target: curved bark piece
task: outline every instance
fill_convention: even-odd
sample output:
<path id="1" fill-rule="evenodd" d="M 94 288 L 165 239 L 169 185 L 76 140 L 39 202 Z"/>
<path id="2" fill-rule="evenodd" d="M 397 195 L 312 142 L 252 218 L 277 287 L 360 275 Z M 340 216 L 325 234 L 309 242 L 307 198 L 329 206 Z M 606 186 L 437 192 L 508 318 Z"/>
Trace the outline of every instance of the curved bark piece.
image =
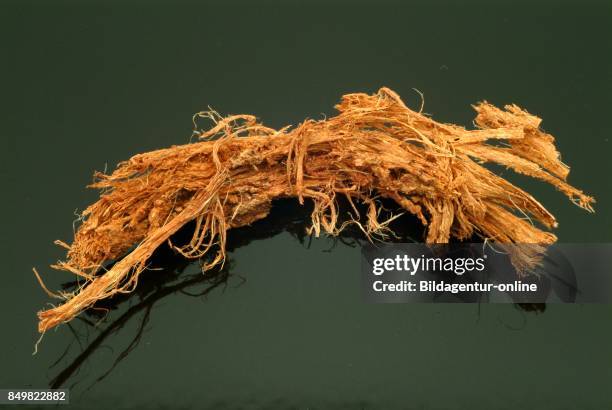
<path id="1" fill-rule="evenodd" d="M 225 255 L 225 237 L 234 228 L 249 224 L 266 216 L 274 199 L 288 197 L 314 202 L 311 232 L 336 235 L 346 225 L 340 225 L 336 199 L 338 194 L 368 204 L 367 214 L 354 218 L 367 235 L 386 237 L 387 223 L 378 220 L 377 196 L 393 199 L 404 210 L 417 216 L 426 227 L 426 242 L 447 242 L 452 238 L 465 239 L 475 235 L 496 242 L 549 244 L 557 238 L 546 230 L 557 225 L 555 218 L 531 195 L 488 170 L 482 163 L 493 162 L 553 185 L 580 207 L 592 212 L 594 199 L 565 182 L 570 168 L 561 162 L 552 136 L 539 129 L 541 120 L 514 105 L 499 109 L 485 102 L 475 105 L 477 130 L 469 130 L 456 125 L 439 123 L 420 112 L 410 110 L 393 90 L 382 88 L 374 95 L 359 93 L 345 95 L 337 106 L 339 115 L 322 121 L 307 120 L 296 127 L 276 130 L 263 126 L 251 115 L 222 117 L 214 112 L 199 112 L 194 118 L 206 117 L 215 123 L 209 130 L 199 132 L 200 142 L 139 154 L 124 162 L 110 175 L 95 174 L 97 181 L 91 186 L 101 190 L 101 198 L 84 211 L 83 220 L 67 253 L 67 260 L 53 266 L 85 278 L 84 285 L 61 305 L 38 313 L 40 333 L 69 320 L 99 300 L 133 288 L 153 251 L 189 221 L 196 221 L 192 241 L 176 250 L 190 258 L 199 258 L 216 251 L 204 269 L 223 262 Z M 525 267 L 534 255 L 517 255 L 513 260 L 518 268 Z M 103 264 L 113 260 L 118 261 L 109 271 L 100 274 Z"/>

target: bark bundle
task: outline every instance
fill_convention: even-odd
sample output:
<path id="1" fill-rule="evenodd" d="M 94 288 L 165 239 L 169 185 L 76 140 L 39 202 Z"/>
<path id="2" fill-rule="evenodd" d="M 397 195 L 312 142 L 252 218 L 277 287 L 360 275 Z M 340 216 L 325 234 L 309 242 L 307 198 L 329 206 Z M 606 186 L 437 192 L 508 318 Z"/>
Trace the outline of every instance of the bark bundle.
<path id="1" fill-rule="evenodd" d="M 483 162 L 495 163 L 553 185 L 577 205 L 591 212 L 594 199 L 566 183 L 569 168 L 561 162 L 552 137 L 540 129 L 541 119 L 514 105 L 505 106 L 503 110 L 485 102 L 476 105 L 475 130 L 437 122 L 421 112 L 410 110 L 394 91 L 382 87 L 374 96 L 360 93 L 345 95 L 337 106 L 338 115 L 324 120 L 307 120 L 295 127 L 277 130 L 266 127 L 250 115 L 234 115 L 223 118 L 213 112 L 198 113 L 214 121 L 212 128 L 199 132 L 199 142 L 139 154 L 124 162 L 110 175 L 97 173 L 92 187 L 101 189 L 100 199 L 84 211 L 83 220 L 71 245 L 59 242 L 68 249 L 67 260 L 52 266 L 83 277 L 82 286 L 74 293 L 55 294 L 64 300 L 61 305 L 38 313 L 40 333 L 70 320 L 99 300 L 134 288 L 152 253 L 166 241 L 187 258 L 205 258 L 204 270 L 224 262 L 226 237 L 236 228 L 266 217 L 274 199 L 290 197 L 313 202 L 311 233 L 335 235 L 347 225 L 339 216 L 337 199 L 342 195 L 352 204 L 367 204 L 367 212 L 359 216 L 356 206 L 350 223 L 358 224 L 369 237 L 386 236 L 388 221 L 379 220 L 378 197 L 391 198 L 405 211 L 415 215 L 426 227 L 425 242 L 440 243 L 477 237 L 499 243 L 527 243 L 545 246 L 557 240 L 548 230 L 557 226 L 555 218 L 533 196 L 484 167 Z M 171 236 L 190 221 L 195 225 L 192 240 L 184 246 L 173 246 Z M 517 268 L 528 266 L 534 255 L 514 255 Z M 102 268 L 110 261 L 117 261 L 108 271 Z"/>

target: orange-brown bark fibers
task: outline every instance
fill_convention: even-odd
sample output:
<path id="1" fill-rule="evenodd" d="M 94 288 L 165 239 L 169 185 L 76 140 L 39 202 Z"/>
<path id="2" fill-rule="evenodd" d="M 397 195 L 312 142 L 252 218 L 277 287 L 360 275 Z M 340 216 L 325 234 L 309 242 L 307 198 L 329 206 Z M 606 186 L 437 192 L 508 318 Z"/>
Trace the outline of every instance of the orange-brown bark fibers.
<path id="1" fill-rule="evenodd" d="M 557 226 L 555 218 L 534 197 L 482 166 L 484 162 L 496 163 L 553 185 L 577 205 L 590 211 L 594 199 L 565 182 L 570 169 L 560 161 L 552 136 L 539 129 L 541 120 L 512 104 L 503 110 L 485 102 L 475 105 L 477 130 L 437 122 L 422 113 L 407 108 L 396 93 L 383 87 L 375 95 L 346 94 L 337 106 L 338 116 L 319 121 L 307 120 L 294 128 L 272 129 L 264 126 L 251 115 L 238 115 L 222 118 L 213 112 L 199 113 L 214 121 L 214 127 L 198 136 L 202 141 L 136 155 L 120 165 L 111 175 L 97 174 L 93 187 L 102 190 L 100 199 L 84 211 L 82 224 L 68 248 L 67 260 L 53 266 L 84 278 L 83 285 L 74 293 L 58 295 L 64 303 L 38 313 L 40 333 L 70 320 L 97 301 L 119 292 L 131 292 L 151 253 L 188 222 L 195 221 L 194 236 L 188 245 L 174 248 L 188 258 L 199 258 L 212 251 L 204 270 L 224 261 L 226 236 L 236 227 L 247 225 L 267 216 L 274 198 L 291 197 L 313 202 L 311 233 L 336 235 L 344 226 L 338 220 L 337 196 L 345 196 L 350 203 L 363 202 L 368 208 L 367 214 L 353 218 L 369 237 L 385 236 L 387 221 L 379 221 L 377 197 L 391 198 L 404 210 L 417 216 L 426 227 L 426 243 L 444 243 L 453 238 L 460 240 L 476 236 L 500 243 L 531 243 L 545 245 L 553 243 L 557 237 L 546 230 Z M 517 266 L 528 264 L 531 255 L 519 255 L 515 261 Z M 104 263 L 117 260 L 109 271 L 100 272 Z"/>

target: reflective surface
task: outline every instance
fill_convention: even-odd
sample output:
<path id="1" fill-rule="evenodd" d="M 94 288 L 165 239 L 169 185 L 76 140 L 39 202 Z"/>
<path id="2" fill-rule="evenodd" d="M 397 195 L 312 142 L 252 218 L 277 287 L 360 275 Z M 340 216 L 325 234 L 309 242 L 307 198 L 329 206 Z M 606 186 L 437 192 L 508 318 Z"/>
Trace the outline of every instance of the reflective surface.
<path id="1" fill-rule="evenodd" d="M 512 305 L 367 305 L 360 299 L 359 248 L 339 241 L 300 237 L 300 219 L 306 211 L 286 203 L 269 225 L 235 234 L 230 266 L 211 280 L 197 275 L 198 267 L 159 256 L 167 271 L 151 271 L 137 293 L 126 300 L 105 301 L 110 311 L 96 329 L 91 325 L 103 316 L 88 315 L 45 336 L 35 357 L 31 355 L 37 337 L 35 312 L 49 301 L 32 276 L 31 267 L 36 266 L 52 289 L 73 279 L 45 267 L 64 255 L 52 243 L 53 239 L 71 240 L 73 215 L 97 197 L 85 189 L 95 168 L 101 170 L 139 152 L 189 141 L 192 114 L 210 105 L 222 113 L 254 113 L 273 127 L 333 114 L 333 106 L 345 92 L 373 92 L 383 84 L 397 90 L 412 107 L 420 103 L 414 87 L 425 93 L 425 109 L 440 120 L 470 125 L 474 114 L 468 105 L 484 98 L 498 105 L 513 102 L 544 118 L 544 128 L 557 137 L 564 161 L 572 167 L 571 182 L 597 197 L 596 215 L 586 214 L 548 186 L 500 171 L 533 193 L 561 221 L 557 233 L 563 242 L 612 242 L 609 135 L 611 8 L 599 3 L 552 3 L 446 4 L 308 5 L 221 6 L 184 3 L 87 3 L 65 1 L 52 6 L 27 1 L 0 5 L 0 39 L 2 43 L 2 176 L 5 188 L 1 204 L 4 217 L 0 355 L 0 388 L 46 387 L 54 383 L 70 387 L 73 406 L 91 408 L 191 407 L 228 408 L 604 408 L 612 405 L 608 387 L 612 374 L 610 305 L 547 306 L 543 313 L 526 312 Z M 419 229 L 411 225 L 409 234 L 418 239 Z"/>

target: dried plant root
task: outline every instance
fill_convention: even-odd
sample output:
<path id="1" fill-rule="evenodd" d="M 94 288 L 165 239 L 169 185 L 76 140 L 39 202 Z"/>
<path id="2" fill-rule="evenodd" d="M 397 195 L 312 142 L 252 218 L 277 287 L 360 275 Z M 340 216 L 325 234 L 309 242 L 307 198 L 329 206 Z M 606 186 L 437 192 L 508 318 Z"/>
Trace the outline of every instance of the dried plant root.
<path id="1" fill-rule="evenodd" d="M 386 235 L 387 223 L 379 220 L 376 196 L 393 199 L 404 210 L 417 216 L 426 227 L 426 243 L 444 243 L 453 238 L 461 240 L 476 236 L 501 243 L 552 244 L 557 238 L 547 230 L 558 226 L 554 216 L 529 194 L 483 167 L 484 162 L 496 163 L 553 185 L 577 205 L 589 211 L 594 200 L 566 182 L 569 168 L 561 162 L 552 136 L 540 130 L 540 119 L 513 105 L 500 109 L 485 102 L 475 105 L 477 130 L 437 122 L 423 114 L 407 108 L 396 93 L 382 87 L 375 95 L 346 94 L 337 106 L 339 115 L 322 121 L 307 120 L 295 128 L 272 129 L 264 126 L 251 115 L 237 115 L 223 118 L 212 112 L 197 114 L 215 121 L 212 128 L 199 134 L 200 142 L 139 154 L 120 164 L 111 175 L 97 174 L 93 187 L 102 190 L 100 199 L 83 211 L 84 220 L 68 250 L 67 261 L 54 266 L 84 278 L 84 285 L 61 305 L 38 313 L 40 333 L 70 320 L 97 301 L 120 292 L 131 292 L 153 251 L 167 241 L 188 259 L 209 256 L 205 269 L 224 262 L 226 236 L 231 228 L 247 225 L 266 216 L 274 199 L 294 196 L 302 203 L 307 200 L 314 204 L 311 232 L 318 236 L 322 232 L 335 235 L 345 226 L 339 223 L 337 196 L 344 196 L 352 203 L 366 203 L 369 211 L 357 222 L 368 236 Z M 189 221 L 195 221 L 193 237 L 187 245 L 179 247 L 172 245 L 170 237 Z M 527 266 L 532 255 L 518 255 L 515 264 Z M 113 260 L 117 261 L 109 271 L 99 274 L 104 264 Z"/>

